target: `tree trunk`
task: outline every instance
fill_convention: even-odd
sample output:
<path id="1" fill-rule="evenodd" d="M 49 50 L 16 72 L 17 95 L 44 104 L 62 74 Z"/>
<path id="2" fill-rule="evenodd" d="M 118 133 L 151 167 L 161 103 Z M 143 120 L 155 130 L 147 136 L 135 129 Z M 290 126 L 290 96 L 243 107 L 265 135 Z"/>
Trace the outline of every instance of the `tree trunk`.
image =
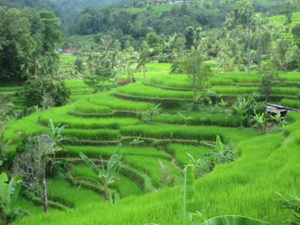
<path id="1" fill-rule="evenodd" d="M 47 188 L 46 177 L 44 173 L 43 178 L 43 202 L 44 212 L 47 213 L 48 211 L 48 201 L 47 192 Z"/>
<path id="2" fill-rule="evenodd" d="M 143 67 L 144 81 L 146 78 L 146 72 L 144 64 Z"/>
<path id="3" fill-rule="evenodd" d="M 243 127 L 243 115 L 241 115 L 240 118 L 240 127 Z"/>
<path id="4" fill-rule="evenodd" d="M 259 22 L 258 29 L 258 73 L 260 73 L 261 69 L 261 25 Z"/>
<path id="5" fill-rule="evenodd" d="M 106 202 L 109 202 L 109 193 L 108 184 L 106 184 L 104 185 L 105 191 L 105 198 Z"/>
<path id="6" fill-rule="evenodd" d="M 248 50 L 247 48 L 248 56 L 248 75 L 249 75 L 251 71 L 250 70 L 250 65 L 251 67 L 250 63 L 251 65 L 250 59 L 251 61 L 250 54 L 250 46 L 251 42 L 250 31 L 250 24 L 249 11 L 249 7 L 248 5 L 247 12 L 247 19 L 248 35 Z"/>
<path id="7" fill-rule="evenodd" d="M 193 101 L 195 105 L 196 103 L 196 76 L 194 72 L 193 77 Z"/>

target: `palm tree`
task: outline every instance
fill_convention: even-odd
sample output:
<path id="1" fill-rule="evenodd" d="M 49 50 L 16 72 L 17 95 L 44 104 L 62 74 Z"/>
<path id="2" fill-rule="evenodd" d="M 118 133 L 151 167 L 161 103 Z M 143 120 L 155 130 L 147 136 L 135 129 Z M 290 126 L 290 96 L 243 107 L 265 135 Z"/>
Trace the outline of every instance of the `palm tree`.
<path id="1" fill-rule="evenodd" d="M 137 57 L 136 56 L 137 65 L 136 70 L 141 69 L 142 69 L 143 75 L 144 75 L 144 79 L 146 79 L 146 64 L 150 61 L 151 57 L 150 51 L 148 49 L 144 48 L 144 50 L 143 48 Z"/>
<path id="2" fill-rule="evenodd" d="M 16 203 L 21 187 L 21 177 L 16 176 L 11 178 L 10 182 L 8 184 L 8 178 L 6 174 L 7 173 L 1 173 L 0 176 L 0 220 L 4 220 L 4 224 L 10 224 L 15 219 L 20 216 L 24 216 L 30 214 L 22 209 L 16 208 Z"/>
<path id="3" fill-rule="evenodd" d="M 98 168 L 94 162 L 90 159 L 82 152 L 79 153 L 80 157 L 84 160 L 87 165 L 98 177 L 96 181 L 104 186 L 105 196 L 106 203 L 110 200 L 109 187 L 110 184 L 115 182 L 116 179 L 114 175 L 118 165 L 122 158 L 122 155 L 119 154 L 119 149 L 122 145 L 120 143 L 117 147 L 117 148 L 113 154 L 108 161 L 106 169 L 105 169 L 103 164 L 102 167 L 103 171 Z"/>

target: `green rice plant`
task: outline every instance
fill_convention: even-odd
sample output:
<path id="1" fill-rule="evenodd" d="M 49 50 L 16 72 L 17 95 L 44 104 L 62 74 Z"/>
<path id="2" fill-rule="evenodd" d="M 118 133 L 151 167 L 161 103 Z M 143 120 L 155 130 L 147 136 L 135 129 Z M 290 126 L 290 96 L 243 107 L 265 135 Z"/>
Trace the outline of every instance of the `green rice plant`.
<path id="1" fill-rule="evenodd" d="M 111 113 L 111 109 L 110 108 L 106 106 L 102 106 L 93 104 L 86 99 L 82 99 L 74 103 L 72 108 L 70 109 L 73 111 L 81 113 L 90 114 L 100 114 Z"/>
<path id="2" fill-rule="evenodd" d="M 207 126 L 193 127 L 170 125 L 137 125 L 133 126 L 126 126 L 121 128 L 121 134 L 125 136 L 138 136 L 162 139 L 176 139 L 199 140 L 215 140 L 216 135 L 220 135 L 225 142 L 228 143 L 232 141 L 238 141 L 252 137 L 256 136 L 257 132 L 253 130 L 249 129 L 229 128 L 214 126 Z"/>
<path id="3" fill-rule="evenodd" d="M 150 108 L 154 106 L 153 104 L 144 102 L 139 102 L 122 99 L 117 98 L 112 96 L 112 92 L 108 92 L 106 93 L 98 94 L 93 96 L 89 98 L 89 101 L 93 104 L 103 107 L 107 107 L 111 109 L 111 110 L 122 111 L 146 111 L 150 109 Z"/>
<path id="4" fill-rule="evenodd" d="M 10 86 L 8 87 L 0 87 L 0 93 L 3 92 L 15 92 L 23 90 L 22 89 L 22 87 L 20 86 Z"/>
<path id="5" fill-rule="evenodd" d="M 133 195 L 141 194 L 141 190 L 137 184 L 132 180 L 131 180 L 124 176 L 119 174 L 120 173 L 116 173 L 115 175 L 118 182 L 112 183 L 111 186 L 113 189 L 117 189 L 120 193 L 121 197 L 125 197 Z M 73 168 L 76 176 L 85 177 L 89 177 L 95 179 L 97 179 L 97 177 L 88 167 L 84 166 L 76 166 Z"/>
<path id="6" fill-rule="evenodd" d="M 203 145 L 197 146 L 192 145 L 174 144 L 169 144 L 167 147 L 166 151 L 175 156 L 177 162 L 181 165 L 186 165 L 189 163 L 190 159 L 190 158 L 187 153 L 188 153 L 194 157 L 196 159 L 197 159 L 208 153 L 209 153 L 213 150 L 212 149 L 208 147 Z"/>
<path id="7" fill-rule="evenodd" d="M 241 157 L 232 163 L 217 165 L 213 172 L 202 178 L 195 181 L 195 202 L 193 208 L 194 212 L 198 211 L 202 212 L 209 207 L 206 217 L 210 218 L 220 215 L 245 215 L 253 218 L 262 219 L 271 224 L 284 224 L 286 219 L 286 214 L 274 206 L 274 193 L 278 192 L 283 193 L 292 186 L 299 187 L 300 181 L 297 177 L 299 173 L 300 167 L 298 160 L 300 156 L 299 146 L 288 139 L 285 142 L 285 137 L 280 134 L 270 134 L 253 138 L 250 137 L 237 145 L 237 149 L 241 152 Z M 174 215 L 178 215 L 181 204 L 178 199 L 179 187 L 174 188 L 168 188 L 142 196 L 131 197 L 117 202 L 113 205 L 104 207 L 103 204 L 96 203 L 84 204 L 76 209 L 67 213 L 61 212 L 50 212 L 46 215 L 41 214 L 34 217 L 24 218 L 16 224 L 23 225 L 39 224 L 43 225 L 78 224 L 121 225 L 144 224 L 151 222 L 158 224 L 171 225 L 182 225 Z"/>
<path id="8" fill-rule="evenodd" d="M 165 71 L 170 71 L 171 67 L 172 64 L 170 63 L 162 63 L 150 62 L 152 63 L 147 63 L 147 69 L 151 71 L 156 71 L 156 70 L 160 71 L 164 70 Z M 154 9 L 155 11 L 155 8 Z"/>
<path id="9" fill-rule="evenodd" d="M 290 99 L 284 99 L 286 98 L 282 99 L 280 102 L 280 106 L 281 105 L 293 108 L 300 109 L 300 100 Z"/>
<path id="10" fill-rule="evenodd" d="M 59 57 L 60 65 L 64 68 L 69 68 L 67 67 L 73 66 L 76 60 L 76 56 L 72 55 L 64 55 L 60 54 Z"/>
<path id="11" fill-rule="evenodd" d="M 176 88 L 181 89 L 192 89 L 192 86 L 186 74 L 168 74 L 160 72 L 162 73 L 158 74 L 157 74 L 150 76 L 149 80 L 144 83 L 153 86 L 155 86 L 168 89 Z"/>
<path id="12" fill-rule="evenodd" d="M 105 128 L 116 129 L 123 125 L 132 124 L 138 124 L 139 120 L 138 119 L 130 118 L 85 118 L 73 116 L 68 114 L 68 112 L 71 106 L 70 105 L 58 108 L 54 108 L 45 112 L 41 114 L 39 118 L 39 122 L 44 125 L 48 125 L 49 119 L 53 120 L 54 123 L 57 124 L 59 123 L 65 125 L 69 128 L 90 129 L 98 129 Z"/>
<path id="13" fill-rule="evenodd" d="M 169 169 L 171 176 L 176 177 L 180 176 L 180 171 L 170 164 L 167 160 L 150 157 L 127 156 L 126 156 L 124 158 L 125 163 L 137 169 L 141 170 L 146 173 L 151 177 L 153 184 L 157 187 L 161 186 L 161 179 L 159 171 L 159 161 L 160 161 Z"/>
<path id="14" fill-rule="evenodd" d="M 99 157 L 100 155 L 105 158 L 109 158 L 113 153 L 115 149 L 115 146 L 80 146 L 66 145 L 65 147 L 66 151 L 59 152 L 58 155 L 69 156 L 76 156 L 81 152 L 82 152 L 91 157 Z M 163 151 L 159 151 L 155 148 L 151 147 L 129 146 L 124 146 L 119 150 L 121 154 L 125 156 L 154 157 L 158 158 L 169 159 L 169 155 L 165 152 Z"/>
<path id="15" fill-rule="evenodd" d="M 121 165 L 119 171 L 119 173 L 128 178 L 129 179 L 134 180 L 135 182 L 139 187 L 142 191 L 144 193 L 154 192 L 154 188 L 151 179 L 147 174 L 128 165 Z"/>
<path id="16" fill-rule="evenodd" d="M 66 129 L 63 131 L 63 135 L 67 136 L 73 139 L 98 141 L 103 141 L 119 139 L 120 135 L 120 133 L 118 130 L 106 129 L 85 130 L 81 129 Z"/>
<path id="17" fill-rule="evenodd" d="M 160 100 L 165 99 L 171 99 L 169 100 L 176 99 L 192 99 L 193 95 L 191 91 L 178 91 L 166 90 L 158 88 L 147 86 L 145 86 L 140 83 L 133 83 L 135 84 L 125 85 L 127 86 L 118 87 L 116 90 L 116 94 L 121 95 L 137 97 L 142 97 L 152 99 L 156 99 Z"/>
<path id="18" fill-rule="evenodd" d="M 213 114 L 197 112 L 198 113 L 188 113 L 184 115 L 189 118 L 187 120 L 183 117 L 177 114 L 178 115 L 172 114 L 161 114 L 154 117 L 154 122 L 173 124 L 198 125 L 214 125 L 232 127 L 237 127 L 240 125 L 240 121 L 239 116 L 226 113 L 219 113 Z"/>
<path id="19" fill-rule="evenodd" d="M 40 132 L 47 132 L 48 128 L 44 127 L 37 123 L 38 119 L 39 115 L 40 117 L 41 112 L 35 112 L 29 116 L 22 118 L 22 119 L 10 122 L 7 124 L 7 128 L 3 136 L 4 141 L 8 141 L 9 139 L 12 143 L 16 143 L 20 142 L 25 135 L 34 135 Z"/>
<path id="20" fill-rule="evenodd" d="M 104 203 L 104 198 L 100 195 L 92 191 L 84 189 L 80 187 L 72 187 L 71 184 L 64 179 L 57 178 L 55 179 L 48 179 L 47 182 L 49 198 L 58 200 L 63 203 L 69 205 L 71 205 L 76 208 L 81 206 L 82 205 L 86 205 L 97 202 L 99 204 Z"/>
<path id="21" fill-rule="evenodd" d="M 226 95 L 228 96 L 232 96 L 246 94 L 250 94 L 258 91 L 258 87 L 243 87 L 225 86 L 220 86 L 218 87 L 214 87 L 213 90 L 218 94 Z"/>

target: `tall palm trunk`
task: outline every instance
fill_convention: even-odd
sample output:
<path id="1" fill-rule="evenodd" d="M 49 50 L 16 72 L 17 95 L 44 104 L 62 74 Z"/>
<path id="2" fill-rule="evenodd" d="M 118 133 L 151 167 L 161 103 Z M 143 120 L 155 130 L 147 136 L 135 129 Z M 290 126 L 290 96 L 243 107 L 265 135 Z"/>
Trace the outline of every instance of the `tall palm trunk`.
<path id="1" fill-rule="evenodd" d="M 250 59 L 251 61 L 250 54 L 250 46 L 251 42 L 250 31 L 250 25 L 249 6 L 247 8 L 247 19 L 248 35 L 248 46 L 247 50 L 248 54 L 248 75 L 250 74 L 251 70 L 250 66 L 251 62 Z"/>
<path id="2" fill-rule="evenodd" d="M 195 105 L 196 103 L 196 75 L 194 72 L 193 77 L 193 101 Z"/>
<path id="3" fill-rule="evenodd" d="M 44 173 L 43 178 L 43 202 L 44 212 L 47 213 L 48 211 L 48 204 L 47 189 L 46 176 Z"/>
<path id="4" fill-rule="evenodd" d="M 261 68 L 261 25 L 259 22 L 258 27 L 258 71 L 260 74 Z"/>
<path id="5" fill-rule="evenodd" d="M 143 65 L 143 69 L 144 81 L 146 78 L 146 72 L 145 65 Z"/>

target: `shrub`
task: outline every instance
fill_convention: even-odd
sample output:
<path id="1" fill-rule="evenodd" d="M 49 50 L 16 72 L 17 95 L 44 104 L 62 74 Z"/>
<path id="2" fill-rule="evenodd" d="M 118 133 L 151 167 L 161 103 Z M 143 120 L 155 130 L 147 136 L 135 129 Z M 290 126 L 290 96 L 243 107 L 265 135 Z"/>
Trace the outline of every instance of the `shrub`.
<path id="1" fill-rule="evenodd" d="M 43 105 L 43 97 L 45 97 L 45 93 L 52 99 L 54 106 L 61 106 L 67 103 L 68 100 L 70 95 L 70 89 L 66 87 L 64 81 L 48 80 L 43 82 L 43 86 L 38 79 L 31 78 L 25 82 L 24 88 L 25 104 L 28 107 L 37 105 L 40 107 L 44 106 Z"/>

